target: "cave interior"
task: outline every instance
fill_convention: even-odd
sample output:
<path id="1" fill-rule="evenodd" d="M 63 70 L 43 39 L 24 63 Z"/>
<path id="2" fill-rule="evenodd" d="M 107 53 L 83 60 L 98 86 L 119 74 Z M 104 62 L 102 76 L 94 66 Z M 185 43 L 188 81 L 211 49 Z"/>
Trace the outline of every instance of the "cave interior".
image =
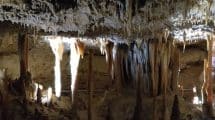
<path id="1" fill-rule="evenodd" d="M 215 85 L 214 81 L 215 77 L 215 0 L 0 0 L 0 120 L 215 120 Z"/>

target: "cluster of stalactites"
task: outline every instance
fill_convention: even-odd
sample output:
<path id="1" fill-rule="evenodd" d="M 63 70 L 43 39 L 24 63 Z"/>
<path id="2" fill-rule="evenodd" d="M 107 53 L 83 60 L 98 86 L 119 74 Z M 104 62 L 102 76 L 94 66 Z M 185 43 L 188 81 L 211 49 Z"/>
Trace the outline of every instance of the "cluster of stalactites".
<path id="1" fill-rule="evenodd" d="M 61 75 L 60 62 L 62 59 L 63 54 L 64 50 L 64 45 L 62 40 L 61 37 L 57 37 L 54 39 L 49 41 L 50 45 L 55 56 L 55 65 L 54 69 L 55 73 L 55 89 L 56 97 L 60 97 L 61 95 Z"/>
<path id="2" fill-rule="evenodd" d="M 83 43 L 78 39 L 65 42 L 63 41 L 61 37 L 55 37 L 54 39 L 50 39 L 49 42 L 53 52 L 55 56 L 55 65 L 54 69 L 55 73 L 55 91 L 56 97 L 60 97 L 61 95 L 61 76 L 60 61 L 62 60 L 64 49 L 64 44 L 69 44 L 70 46 L 70 61 L 71 79 L 71 87 L 72 99 L 74 95 L 75 83 L 77 78 L 78 70 L 79 63 L 81 55 L 83 58 L 84 53 L 84 49 L 85 47 Z"/>
<path id="3" fill-rule="evenodd" d="M 152 39 L 150 40 L 143 40 L 139 47 L 135 41 L 132 42 L 128 45 L 124 43 L 113 43 L 107 40 L 103 41 L 103 42 L 101 47 L 103 51 L 100 51 L 105 54 L 108 65 L 108 71 L 115 83 L 119 90 L 123 87 L 136 87 L 137 81 L 137 74 L 140 74 L 143 86 L 142 87 L 142 91 L 146 94 L 153 95 L 157 95 L 162 93 L 166 93 L 167 89 L 173 89 L 173 81 L 171 81 L 173 76 L 173 68 L 170 67 L 171 61 L 171 60 L 175 59 L 170 56 L 173 54 L 174 50 L 172 44 L 168 43 L 165 37 L 164 37 L 162 41 Z M 139 65 L 141 70 L 139 73 L 137 69 Z"/>
<path id="4" fill-rule="evenodd" d="M 85 46 L 84 45 L 81 41 L 77 39 L 76 41 L 71 41 L 70 46 L 70 62 L 71 78 L 71 85 L 72 101 L 74 98 L 74 94 L 75 86 L 77 78 L 78 73 L 78 69 L 80 58 L 81 57 L 83 57 L 84 53 Z"/>

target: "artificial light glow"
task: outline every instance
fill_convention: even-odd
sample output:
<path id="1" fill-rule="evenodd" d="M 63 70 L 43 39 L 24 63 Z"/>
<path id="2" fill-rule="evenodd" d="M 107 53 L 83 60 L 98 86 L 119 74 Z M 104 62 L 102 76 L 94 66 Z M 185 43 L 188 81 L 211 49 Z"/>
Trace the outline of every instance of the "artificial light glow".
<path id="1" fill-rule="evenodd" d="M 203 102 L 200 101 L 198 96 L 197 95 L 197 90 L 196 86 L 194 87 L 193 88 L 193 92 L 195 96 L 193 98 L 193 104 L 197 104 L 195 105 L 200 104 Z"/>
<path id="2" fill-rule="evenodd" d="M 51 101 L 52 95 L 52 88 L 50 87 L 49 86 L 48 90 L 47 94 L 48 92 L 47 99 L 47 100 L 48 105 Z"/>
<path id="3" fill-rule="evenodd" d="M 63 43 L 61 39 L 61 37 L 55 37 L 55 39 L 50 39 L 49 42 L 53 52 L 55 56 L 55 65 L 54 69 L 55 73 L 55 89 L 56 97 L 60 97 L 61 95 L 61 75 L 60 64 L 61 59 L 62 61 L 63 50 L 64 52 L 64 47 Z"/>
<path id="4" fill-rule="evenodd" d="M 33 100 L 37 100 L 37 96 L 38 88 L 41 90 L 43 90 L 43 86 L 42 85 L 38 83 L 34 83 L 34 89 L 35 87 L 33 95 Z"/>
<path id="5" fill-rule="evenodd" d="M 43 97 L 42 98 L 42 104 L 48 103 L 47 104 L 49 105 L 51 101 L 52 95 L 52 88 L 50 86 L 47 90 L 47 94 Z"/>
<path id="6" fill-rule="evenodd" d="M 198 105 L 196 104 L 202 104 L 202 101 L 199 100 L 198 96 L 194 96 L 193 100 L 193 104 L 194 104 Z"/>
<path id="7" fill-rule="evenodd" d="M 197 89 L 196 91 L 196 87 L 193 87 L 193 93 L 196 93 Z"/>

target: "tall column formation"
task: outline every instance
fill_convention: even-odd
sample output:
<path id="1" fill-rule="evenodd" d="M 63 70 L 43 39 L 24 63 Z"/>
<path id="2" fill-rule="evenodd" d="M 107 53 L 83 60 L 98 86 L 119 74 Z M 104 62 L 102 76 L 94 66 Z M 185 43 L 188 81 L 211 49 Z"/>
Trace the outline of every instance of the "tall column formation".
<path id="1" fill-rule="evenodd" d="M 25 34 L 20 33 L 18 39 L 18 49 L 20 64 L 20 76 L 19 80 L 20 84 L 20 90 L 21 94 L 25 96 L 25 81 L 27 78 L 28 62 L 28 42 L 27 35 Z"/>
<path id="2" fill-rule="evenodd" d="M 213 68 L 215 67 L 214 63 L 213 65 L 212 63 L 214 52 L 212 51 L 215 51 L 213 43 L 213 38 L 212 36 L 208 36 L 207 46 L 208 50 L 208 59 L 204 61 L 204 81 L 202 89 L 203 97 L 203 113 L 204 117 L 209 118 L 213 116 L 213 105 L 212 107 L 213 99 L 213 78 L 214 80 L 213 73 Z"/>
<path id="3" fill-rule="evenodd" d="M 212 74 L 212 70 L 214 66 L 212 66 L 212 58 L 213 54 L 212 56 L 213 50 L 213 40 L 211 37 L 209 40 L 209 45 L 208 60 L 208 86 L 207 91 L 208 95 L 207 99 L 209 106 L 210 111 L 209 109 L 210 112 L 209 112 L 212 116 L 213 112 L 212 104 L 213 102 L 213 82 L 212 78 L 213 80 Z"/>
<path id="4" fill-rule="evenodd" d="M 28 42 L 27 35 L 25 34 L 19 34 L 18 43 L 19 56 L 20 64 L 20 78 L 25 78 L 27 73 L 28 65 Z"/>

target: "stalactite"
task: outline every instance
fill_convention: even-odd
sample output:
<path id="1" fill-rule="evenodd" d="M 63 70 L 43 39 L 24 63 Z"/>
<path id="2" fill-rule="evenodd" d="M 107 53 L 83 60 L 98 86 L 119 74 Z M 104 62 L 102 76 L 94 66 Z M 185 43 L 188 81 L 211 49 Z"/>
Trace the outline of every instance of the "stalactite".
<path id="1" fill-rule="evenodd" d="M 156 93 L 158 96 L 159 92 L 159 86 L 160 74 L 160 70 L 161 58 L 162 60 L 163 56 L 161 56 L 161 50 L 160 52 L 161 48 L 162 42 L 158 42 L 157 44 L 156 42 L 156 48 L 155 46 L 156 50 L 156 60 L 155 69 L 154 67 L 155 71 L 156 74 L 155 75 L 156 86 L 155 84 L 156 88 Z"/>
<path id="2" fill-rule="evenodd" d="M 167 42 L 167 40 L 169 36 L 170 32 L 168 29 L 167 29 L 164 30 L 164 36 L 163 34 L 166 44 Z"/>
<path id="3" fill-rule="evenodd" d="M 113 61 L 113 48 L 114 44 L 110 41 L 105 39 L 101 39 L 99 40 L 100 46 L 100 51 L 103 56 L 105 54 L 107 65 L 108 63 L 108 72 L 111 76 L 112 65 Z M 113 75 L 112 76 L 113 78 Z"/>
<path id="4" fill-rule="evenodd" d="M 113 51 L 113 64 L 112 75 L 112 79 L 116 80 L 114 82 L 116 83 L 114 83 L 118 92 L 120 92 L 121 88 L 121 84 L 120 86 L 119 84 L 121 80 L 120 76 L 121 78 L 120 69 L 120 65 L 118 61 L 119 57 L 120 57 L 119 52 L 118 44 L 114 44 Z"/>
<path id="5" fill-rule="evenodd" d="M 127 49 L 128 49 L 126 44 L 115 44 L 113 50 L 114 50 L 113 59 L 113 63 L 114 77 L 116 84 L 116 88 L 117 86 L 118 91 L 121 91 L 122 86 L 126 85 L 125 84 L 125 72 L 126 74 L 124 67 L 124 65 L 125 67 L 124 62 L 127 58 L 126 59 L 127 55 Z"/>
<path id="6" fill-rule="evenodd" d="M 137 43 L 134 41 L 133 41 L 130 46 L 131 56 L 131 63 L 130 67 L 131 71 L 131 77 L 134 82 L 132 83 L 135 85 L 137 80 L 136 75 L 137 70 L 136 72 L 137 69 L 135 68 L 139 65 L 138 64 L 142 63 L 139 61 L 141 60 L 140 56 L 140 52 L 138 48 Z M 141 68 L 143 67 L 141 66 L 140 66 Z"/>
<path id="7" fill-rule="evenodd" d="M 178 83 L 177 82 L 179 78 L 178 79 L 179 65 L 180 60 L 179 55 L 179 50 L 175 47 L 174 46 L 170 49 L 173 50 L 172 53 L 171 57 L 172 65 L 172 75 L 170 85 L 170 87 L 175 94 L 177 91 L 177 87 Z"/>
<path id="8" fill-rule="evenodd" d="M 140 51 L 142 59 L 141 62 L 142 60 L 143 74 L 142 72 L 143 76 L 143 80 L 144 80 L 143 82 L 144 86 L 143 90 L 145 94 L 149 94 L 150 88 L 150 81 L 149 68 L 150 70 L 149 65 L 150 60 L 149 62 L 149 55 L 150 57 L 149 52 L 149 40 L 142 40 L 142 41 L 140 49 L 141 53 Z"/>
<path id="9" fill-rule="evenodd" d="M 132 59 L 137 57 L 137 55 L 133 54 L 131 54 L 131 50 L 130 52 L 127 44 L 115 43 L 112 51 L 113 58 L 112 56 L 113 61 L 112 68 L 112 79 L 116 80 L 115 81 L 116 88 L 120 91 L 122 87 L 134 86 L 135 82 L 130 82 L 136 80 L 136 78 L 134 74 L 136 74 L 136 72 L 132 70 L 136 68 L 136 59 L 134 60 Z"/>
<path id="10" fill-rule="evenodd" d="M 55 73 L 55 92 L 57 97 L 60 97 L 61 95 L 61 73 L 60 66 L 60 62 L 62 59 L 63 54 L 64 50 L 64 46 L 61 38 L 59 37 L 55 37 L 57 38 L 53 40 L 49 40 L 50 45 L 55 56 L 55 65 L 54 69 Z"/>
<path id="11" fill-rule="evenodd" d="M 126 71 L 126 78 L 127 78 L 125 82 L 129 85 L 131 85 L 134 89 L 135 85 L 135 81 L 133 77 L 132 79 L 133 74 L 132 76 L 132 70 L 131 72 L 132 68 L 132 54 L 129 48 L 127 59 L 126 62 L 126 67 L 125 65 L 126 69 L 125 67 Z"/>
<path id="12" fill-rule="evenodd" d="M 81 57 L 82 59 L 84 56 L 84 54 L 85 46 L 83 42 L 81 42 L 78 38 L 76 44 L 77 42 L 77 50 Z"/>
<path id="13" fill-rule="evenodd" d="M 149 52 L 150 50 L 149 55 L 150 59 L 149 57 L 150 61 L 151 73 L 152 87 L 151 86 L 152 90 L 152 93 L 150 93 L 154 96 L 155 96 L 157 91 L 156 90 L 156 86 L 157 88 L 155 81 L 156 83 L 155 78 L 155 73 L 156 75 L 155 70 L 155 66 L 156 62 L 155 64 L 156 60 L 155 58 L 156 56 L 157 55 L 155 50 L 156 48 L 154 47 L 156 47 L 154 43 L 150 43 L 149 46 Z"/>
<path id="14" fill-rule="evenodd" d="M 75 86 L 77 78 L 78 73 L 78 69 L 80 58 L 80 56 L 84 54 L 84 45 L 81 41 L 77 39 L 76 41 L 71 41 L 70 44 L 70 61 L 71 77 L 71 88 L 72 100 L 74 100 L 74 94 Z"/>
<path id="15" fill-rule="evenodd" d="M 124 46 L 119 44 L 115 44 L 113 48 L 113 61 L 114 79 L 116 80 L 118 89 L 124 87 L 123 85 L 124 81 L 127 84 L 133 80 L 137 90 L 138 89 L 139 89 L 139 84 L 141 87 L 141 91 L 145 92 L 142 94 L 146 95 L 153 96 L 155 101 L 153 102 L 156 103 L 156 98 L 158 95 L 162 95 L 163 97 L 163 118 L 164 120 L 168 120 L 169 115 L 167 107 L 167 98 L 168 92 L 166 91 L 173 90 L 174 89 L 171 89 L 172 84 L 177 83 L 170 80 L 174 79 L 172 78 L 173 74 L 171 74 L 171 71 L 175 73 L 175 74 L 177 78 L 178 68 L 180 67 L 176 67 L 176 70 L 169 66 L 174 62 L 174 61 L 173 57 L 177 57 L 175 59 L 179 58 L 178 54 L 174 53 L 174 51 L 170 51 L 173 49 L 171 42 L 167 41 L 166 42 L 164 37 L 164 41 L 159 41 L 158 39 L 148 40 L 143 40 L 140 46 L 140 48 L 138 48 L 136 42 L 131 42 L 129 50 L 128 48 Z M 154 114 L 157 114 L 157 110 L 156 106 L 153 106 L 154 112 Z M 140 82 L 137 80 L 140 80 L 142 84 L 141 85 L 137 82 Z M 141 69 L 141 71 L 138 71 L 137 68 Z M 121 51 L 124 50 L 126 49 L 129 51 Z M 180 63 L 176 63 L 177 65 Z M 159 94 L 157 93 L 161 91 Z"/>
<path id="16" fill-rule="evenodd" d="M 175 52 L 171 50 L 175 48 L 173 46 L 171 42 L 172 41 L 166 41 L 165 38 L 161 41 L 158 40 L 160 39 L 143 40 L 139 48 L 138 47 L 135 41 L 130 44 L 130 48 L 128 48 L 128 46 L 122 44 L 116 43 L 115 43 L 112 51 L 113 59 L 113 65 L 112 74 L 117 86 L 116 86 L 118 90 L 119 90 L 127 85 L 131 87 L 134 83 L 136 88 L 137 79 L 138 79 L 136 74 L 137 72 L 137 66 L 140 65 L 140 69 L 143 70 L 138 74 L 141 74 L 141 79 L 143 83 L 141 88 L 145 95 L 147 95 L 155 97 L 159 95 L 163 95 L 164 114 L 165 118 L 166 118 L 168 114 L 167 107 L 166 98 L 168 93 L 167 91 L 174 90 L 173 86 L 177 86 L 172 84 L 177 84 L 177 80 L 176 80 L 179 67 L 179 61 L 175 64 L 176 68 L 171 67 L 175 59 L 179 59 L 179 55 L 177 51 L 175 54 Z M 175 57 L 177 58 L 172 58 Z"/>
<path id="17" fill-rule="evenodd" d="M 185 52 L 186 42 L 186 32 L 184 30 L 183 37 L 183 54 Z"/>
<path id="18" fill-rule="evenodd" d="M 112 66 L 113 58 L 112 53 L 114 44 L 112 42 L 108 41 L 105 47 L 106 61 L 108 65 L 108 73 L 111 74 Z"/>
<path id="19" fill-rule="evenodd" d="M 100 49 L 101 54 L 104 55 L 105 54 L 105 50 L 107 42 L 105 39 L 99 39 Z"/>
<path id="20" fill-rule="evenodd" d="M 109 72 L 111 82 L 113 83 L 113 71 L 112 73 L 113 69 L 113 49 L 114 45 L 113 42 L 112 42 L 108 40 L 100 40 L 100 48 L 101 54 L 105 54 L 106 61 L 108 66 L 108 74 Z"/>
<path id="21" fill-rule="evenodd" d="M 165 45 L 167 44 L 162 44 L 162 50 L 161 55 L 163 56 L 161 60 L 161 75 L 162 73 L 161 80 L 162 86 L 163 102 L 163 107 L 164 105 L 163 110 L 164 108 L 163 113 L 163 120 L 168 120 L 169 115 L 168 117 L 167 101 L 167 91 L 168 77 L 168 73 L 169 59 L 168 46 Z"/>

